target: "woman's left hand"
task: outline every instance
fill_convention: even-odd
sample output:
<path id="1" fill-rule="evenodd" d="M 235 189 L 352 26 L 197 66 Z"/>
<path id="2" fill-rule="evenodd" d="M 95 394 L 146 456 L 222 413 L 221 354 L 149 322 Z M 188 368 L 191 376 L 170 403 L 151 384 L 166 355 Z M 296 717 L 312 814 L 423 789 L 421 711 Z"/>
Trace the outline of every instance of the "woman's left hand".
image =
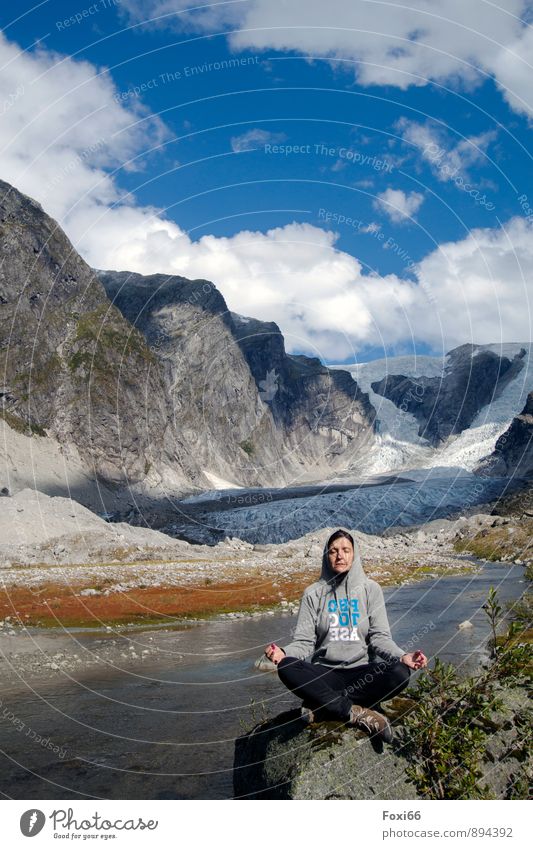
<path id="1" fill-rule="evenodd" d="M 412 669 L 417 670 L 426 666 L 427 666 L 427 658 L 422 651 L 416 650 L 415 652 L 409 653 L 404 654 L 400 659 L 400 661 Z"/>

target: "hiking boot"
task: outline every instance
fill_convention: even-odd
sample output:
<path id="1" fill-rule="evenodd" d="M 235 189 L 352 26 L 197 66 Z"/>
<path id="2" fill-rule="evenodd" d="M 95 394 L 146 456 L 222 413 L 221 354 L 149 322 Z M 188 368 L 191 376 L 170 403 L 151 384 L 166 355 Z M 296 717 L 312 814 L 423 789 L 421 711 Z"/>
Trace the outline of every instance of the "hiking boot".
<path id="1" fill-rule="evenodd" d="M 304 723 L 308 725 L 313 723 L 316 721 L 314 713 L 310 708 L 303 706 L 301 708 L 301 718 Z"/>
<path id="2" fill-rule="evenodd" d="M 370 736 L 376 735 L 387 743 L 391 743 L 393 739 L 393 731 L 386 717 L 382 714 L 376 711 L 354 704 L 351 708 L 348 724 L 360 728 L 370 734 Z"/>

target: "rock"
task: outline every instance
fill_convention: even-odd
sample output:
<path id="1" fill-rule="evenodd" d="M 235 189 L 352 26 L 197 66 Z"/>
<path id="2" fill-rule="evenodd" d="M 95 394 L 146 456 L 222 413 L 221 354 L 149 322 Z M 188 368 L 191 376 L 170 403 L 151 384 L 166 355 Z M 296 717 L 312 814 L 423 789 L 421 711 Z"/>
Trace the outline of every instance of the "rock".
<path id="1" fill-rule="evenodd" d="M 264 655 L 254 662 L 254 667 L 262 672 L 277 672 L 277 666 Z"/>
<path id="2" fill-rule="evenodd" d="M 526 688 L 496 685 L 497 694 L 502 703 L 501 709 L 491 715 L 490 728 L 491 732 L 481 766 L 483 781 L 487 783 L 490 792 L 494 798 L 505 799 L 509 784 L 522 768 L 527 767 L 526 760 L 528 756 L 528 731 L 531 727 L 532 712 Z M 531 750 L 529 745 L 529 759 L 531 756 Z"/>
<path id="3" fill-rule="evenodd" d="M 282 713 L 274 719 L 259 725 L 236 741 L 234 764 L 234 790 L 236 798 L 269 799 L 418 799 L 414 786 L 407 781 L 402 746 L 398 743 L 383 747 L 381 743 L 372 741 L 365 733 L 334 722 L 318 723 L 308 726 L 302 722 L 299 708 Z M 399 717 L 413 703 L 408 699 L 397 698 L 390 702 L 389 717 Z"/>
<path id="4" fill-rule="evenodd" d="M 479 464 L 475 471 L 490 475 L 523 477 L 530 480 L 533 476 L 533 392 L 529 392 L 524 408 L 519 415 L 515 416 L 507 430 L 497 440 L 492 453 Z"/>
<path id="5" fill-rule="evenodd" d="M 406 776 L 405 736 L 402 726 L 402 718 L 415 704 L 411 699 L 399 696 L 382 706 L 395 728 L 395 739 L 391 745 L 384 745 L 369 738 L 365 733 L 334 722 L 325 722 L 306 725 L 302 722 L 299 709 L 290 710 L 254 727 L 251 731 L 236 740 L 234 763 L 234 792 L 236 798 L 265 799 L 370 799 L 389 800 L 420 799 L 415 787 Z M 531 726 L 532 712 L 529 702 L 527 686 L 511 686 L 495 683 L 495 691 L 500 703 L 488 718 L 480 717 L 477 723 L 486 733 L 484 750 L 478 763 L 480 772 L 479 787 L 487 786 L 490 799 L 507 799 L 511 783 L 520 778 L 524 784 L 528 768 L 528 730 Z"/>
<path id="6" fill-rule="evenodd" d="M 302 466 L 316 469 L 319 462 L 325 472 L 336 464 L 349 464 L 372 439 L 375 410 L 348 371 L 324 367 L 317 358 L 287 354 L 279 326 L 230 312 L 223 297 L 214 284 L 204 279 L 191 280 L 170 274 L 143 275 L 129 271 L 100 270 L 95 272 L 110 298 L 129 322 L 141 331 L 157 362 L 163 368 L 166 394 L 173 406 L 171 419 L 178 423 L 179 459 L 193 469 L 209 469 L 209 474 L 188 475 L 196 485 L 203 479 L 207 484 L 213 475 L 245 486 L 282 486 L 301 473 Z M 234 506 L 251 506 L 264 500 L 262 493 L 236 494 L 232 496 Z"/>
<path id="7" fill-rule="evenodd" d="M 472 623 L 470 621 L 466 620 L 464 621 L 458 625 L 458 630 L 463 630 L 470 629 L 474 627 Z"/>

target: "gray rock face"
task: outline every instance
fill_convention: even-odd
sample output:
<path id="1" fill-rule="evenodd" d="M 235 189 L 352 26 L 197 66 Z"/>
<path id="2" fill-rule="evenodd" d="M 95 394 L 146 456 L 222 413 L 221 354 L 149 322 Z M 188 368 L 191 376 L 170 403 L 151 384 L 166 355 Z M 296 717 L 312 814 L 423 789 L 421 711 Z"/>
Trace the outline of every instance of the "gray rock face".
<path id="1" fill-rule="evenodd" d="M 313 359 L 286 356 L 279 328 L 258 351 L 242 336 L 220 293 L 207 281 L 152 275 L 148 277 L 120 272 L 100 272 L 100 277 L 116 305 L 112 304 L 101 281 L 77 253 L 59 226 L 30 198 L 0 180 L 0 334 L 2 381 L 0 388 L 0 414 L 10 426 L 26 434 L 45 434 L 76 447 L 95 478 L 120 487 L 126 484 L 183 491 L 192 483 L 208 488 L 214 484 L 208 473 L 245 485 L 282 485 L 312 468 L 324 476 L 347 454 L 354 457 L 373 434 L 373 409 L 348 373 L 330 371 Z M 256 343 L 265 334 L 256 332 Z"/>
<path id="2" fill-rule="evenodd" d="M 475 351 L 481 346 L 470 344 L 465 344 L 448 352 L 448 367 L 443 377 L 420 377 L 415 379 L 401 375 L 389 375 L 385 378 L 372 384 L 372 390 L 390 400 L 398 407 L 413 414 L 420 424 L 418 433 L 436 447 L 446 442 L 449 436 L 460 433 L 468 428 L 481 408 L 499 395 L 507 384 L 513 379 L 523 367 L 526 354 L 524 348 L 511 360 L 488 350 Z"/>
<path id="3" fill-rule="evenodd" d="M 236 740 L 234 764 L 234 793 L 236 798 L 267 799 L 371 799 L 394 800 L 422 798 L 406 774 L 409 747 L 402 718 L 417 703 L 401 695 L 381 706 L 395 729 L 395 738 L 391 746 L 370 740 L 365 733 L 334 722 L 324 722 L 306 726 L 302 721 L 299 710 L 286 711 L 273 719 L 258 725 L 247 734 Z M 530 700 L 527 686 L 503 686 L 496 683 L 495 688 L 500 704 L 492 713 L 489 720 L 480 720 L 480 725 L 487 730 L 486 744 L 478 762 L 480 773 L 479 784 L 488 798 L 501 799 L 510 798 L 511 788 L 520 777 L 524 780 L 530 761 L 528 754 L 528 730 L 531 724 Z M 517 799 L 527 797 L 514 792 Z"/>
<path id="4" fill-rule="evenodd" d="M 143 480 L 152 465 L 162 468 L 169 463 L 176 483 L 186 481 L 170 434 L 169 411 L 160 364 L 149 349 L 142 335 L 126 322 L 119 311 L 111 305 L 102 286 L 55 221 L 43 212 L 41 206 L 8 184 L 0 180 L 0 364 L 2 379 L 0 387 L 0 413 L 10 426 L 27 433 L 48 433 L 59 441 L 74 443 L 95 476 L 118 485 Z"/>
<path id="5" fill-rule="evenodd" d="M 282 333 L 276 324 L 243 317 L 233 313 L 234 333 L 256 382 L 260 395 L 269 405 L 276 425 L 282 428 L 291 451 L 315 454 L 317 460 L 323 456 L 334 468 L 336 458 L 342 456 L 344 464 L 349 457 L 356 459 L 363 443 L 372 438 L 374 430 L 375 409 L 347 371 L 327 369 L 318 359 L 300 355 L 286 355 Z"/>
<path id="6" fill-rule="evenodd" d="M 307 726 L 301 720 L 299 710 L 292 710 L 281 714 L 271 721 L 261 724 L 236 741 L 234 767 L 234 793 L 236 798 L 291 799 L 418 799 L 414 786 L 408 782 L 405 775 L 405 761 L 397 744 L 386 746 L 371 741 L 365 733 L 333 722 L 325 722 Z M 387 712 L 392 717 L 401 713 L 401 705 L 409 702 L 399 698 L 391 701 L 392 708 Z"/>
<path id="7" fill-rule="evenodd" d="M 109 297 L 128 321 L 141 331 L 152 351 L 163 367 L 166 388 L 176 429 L 188 455 L 195 458 L 199 466 L 230 481 L 252 484 L 284 481 L 283 445 L 267 405 L 262 403 L 244 357 L 232 334 L 233 326 L 223 298 L 213 285 L 207 281 L 156 274 L 147 276 L 127 272 L 99 271 L 98 275 Z"/>
<path id="8" fill-rule="evenodd" d="M 373 434 L 374 409 L 348 372 L 328 370 L 317 359 L 288 356 L 285 352 L 283 338 L 277 325 L 244 318 L 229 312 L 222 296 L 211 282 L 158 274 L 145 276 L 128 272 L 97 271 L 109 297 L 128 320 L 143 333 L 151 349 L 163 365 L 167 390 L 172 403 L 174 420 L 183 442 L 202 467 L 230 481 L 252 485 L 283 485 L 311 467 L 317 470 L 317 477 L 356 458 Z"/>
<path id="9" fill-rule="evenodd" d="M 475 471 L 479 473 L 501 476 L 517 476 L 529 479 L 533 478 L 533 392 L 530 392 L 527 398 L 526 404 L 520 415 L 516 416 L 507 430 L 498 438 L 493 453 L 480 464 Z"/>

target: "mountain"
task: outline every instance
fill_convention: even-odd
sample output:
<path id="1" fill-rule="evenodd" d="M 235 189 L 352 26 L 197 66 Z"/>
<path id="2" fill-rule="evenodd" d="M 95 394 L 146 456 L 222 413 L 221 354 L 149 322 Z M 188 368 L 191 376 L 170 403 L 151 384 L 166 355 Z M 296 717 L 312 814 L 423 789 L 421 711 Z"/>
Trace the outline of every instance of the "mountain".
<path id="1" fill-rule="evenodd" d="M 174 420 L 184 443 L 209 477 L 247 485 L 280 485 L 310 475 L 321 478 L 347 462 L 358 462 L 373 435 L 374 409 L 348 372 L 328 370 L 317 358 L 287 355 L 279 326 L 230 313 L 222 296 L 211 282 L 159 274 L 144 276 L 133 272 L 96 270 L 110 300 L 142 334 L 163 367 L 167 393 L 172 405 Z"/>
<path id="2" fill-rule="evenodd" d="M 133 486 L 132 500 L 141 493 L 159 496 L 229 483 L 237 485 L 281 485 L 308 475 L 322 477 L 348 460 L 355 463 L 373 437 L 374 410 L 349 373 L 329 370 L 314 358 L 287 356 L 279 327 L 255 322 L 253 339 L 243 329 L 248 320 L 230 313 L 222 296 L 210 281 L 153 275 L 146 277 L 125 272 L 94 272 L 78 254 L 60 227 L 40 205 L 5 182 L 0 182 L 0 337 L 2 373 L 0 415 L 7 449 L 0 489 L 15 490 L 31 484 L 32 468 L 47 492 L 58 495 L 73 487 L 75 495 L 87 503 L 87 487 L 98 502 L 101 484 L 117 494 Z"/>
<path id="3" fill-rule="evenodd" d="M 389 374 L 380 381 L 371 384 L 374 392 L 389 399 L 398 407 L 412 413 L 419 423 L 418 436 L 426 438 L 431 445 L 438 447 L 446 442 L 450 436 L 461 433 L 470 426 L 481 409 L 499 397 L 510 381 L 517 377 L 524 365 L 527 350 L 523 347 L 512 359 L 498 354 L 492 350 L 473 344 L 466 344 L 449 351 L 442 374 L 437 377 L 420 376 L 416 380 L 403 374 Z"/>
<path id="4" fill-rule="evenodd" d="M 0 415 L 11 429 L 23 435 L 47 435 L 63 446 L 75 447 L 91 478 L 119 487 L 146 479 L 152 469 L 152 478 L 183 486 L 192 471 L 184 466 L 172 428 L 172 420 L 161 367 L 141 333 L 133 328 L 107 298 L 104 288 L 54 220 L 47 215 L 38 203 L 0 180 Z M 37 446 L 28 449 L 28 464 Z M 3 473 L 9 477 L 9 467 Z"/>
<path id="5" fill-rule="evenodd" d="M 369 446 L 365 467 L 368 474 L 399 470 L 442 468 L 472 471 L 481 474 L 498 474 L 495 463 L 483 463 L 494 452 L 497 441 L 507 430 L 515 417 L 520 416 L 533 385 L 533 360 L 531 343 L 466 344 L 453 349 L 441 357 L 409 355 L 340 366 L 351 373 L 376 410 L 376 437 L 374 445 Z M 519 467 L 508 452 L 508 474 L 524 474 L 524 462 Z"/>
<path id="6" fill-rule="evenodd" d="M 95 504 L 128 498 L 134 502 L 117 506 L 127 513 L 142 495 L 160 499 L 211 488 L 254 486 L 284 487 L 291 483 L 362 477 L 383 472 L 448 467 L 487 476 L 532 476 L 530 444 L 533 367 L 530 344 L 461 345 L 441 357 L 405 356 L 358 364 L 326 367 L 317 358 L 287 354 L 279 326 L 231 312 L 213 282 L 159 274 L 145 276 L 125 271 L 93 270 L 83 261 L 57 223 L 35 201 L 0 180 L 0 418 L 1 444 L 0 493 L 32 486 L 54 495 L 70 494 L 95 510 Z"/>
<path id="7" fill-rule="evenodd" d="M 231 313 L 234 324 L 233 332 L 252 372 L 261 396 L 269 405 L 276 425 L 284 430 L 286 442 L 295 453 L 313 453 L 317 459 L 323 456 L 332 469 L 336 468 L 335 459 L 342 456 L 343 464 L 361 461 L 361 445 L 373 442 L 375 411 L 368 398 L 346 370 L 331 370 L 322 364 L 318 358 L 286 354 L 282 334 L 275 322 L 265 322 Z"/>

